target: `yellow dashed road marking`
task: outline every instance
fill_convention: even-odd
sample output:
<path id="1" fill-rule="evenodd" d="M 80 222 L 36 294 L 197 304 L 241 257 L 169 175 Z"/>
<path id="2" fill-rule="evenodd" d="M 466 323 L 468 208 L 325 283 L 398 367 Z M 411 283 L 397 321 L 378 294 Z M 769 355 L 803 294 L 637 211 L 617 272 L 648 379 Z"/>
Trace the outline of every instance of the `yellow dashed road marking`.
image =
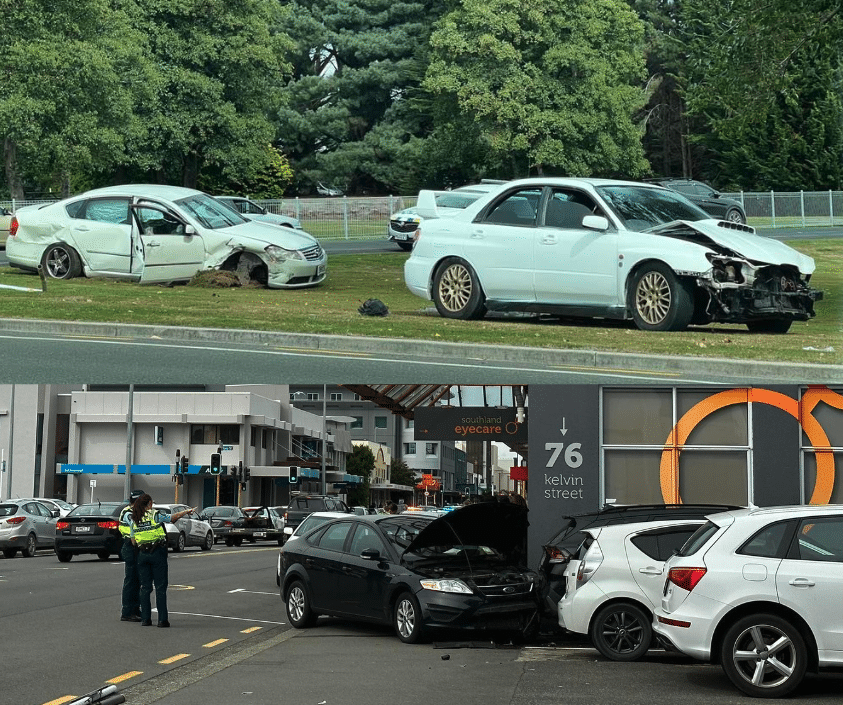
<path id="1" fill-rule="evenodd" d="M 131 671 L 122 675 L 106 681 L 107 683 L 111 684 L 115 684 L 120 683 L 137 676 L 142 674 L 144 672 L 138 671 Z"/>
<path id="2" fill-rule="evenodd" d="M 241 633 L 247 634 L 261 629 L 263 628 L 259 626 L 255 626 L 244 630 L 241 630 Z"/>
<path id="3" fill-rule="evenodd" d="M 229 640 L 225 638 L 221 639 L 219 639 L 215 641 L 213 641 L 203 645 L 203 647 L 207 648 L 211 648 L 226 642 Z"/>
<path id="4" fill-rule="evenodd" d="M 173 656 L 166 659 L 161 660 L 157 663 L 162 664 L 170 664 L 190 656 L 190 654 L 178 654 Z"/>
<path id="5" fill-rule="evenodd" d="M 71 696 L 64 696 L 60 698 L 53 700 L 43 704 L 44 705 L 61 705 L 70 701 L 77 699 L 77 696 L 69 695 Z"/>

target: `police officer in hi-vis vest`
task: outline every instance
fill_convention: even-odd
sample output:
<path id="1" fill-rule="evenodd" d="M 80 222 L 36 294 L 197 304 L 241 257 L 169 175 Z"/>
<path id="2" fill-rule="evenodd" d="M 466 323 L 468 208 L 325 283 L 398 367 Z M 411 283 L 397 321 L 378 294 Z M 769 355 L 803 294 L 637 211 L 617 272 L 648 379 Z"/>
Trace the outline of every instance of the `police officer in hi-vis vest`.
<path id="1" fill-rule="evenodd" d="M 124 540 L 121 549 L 121 557 L 124 562 L 124 578 L 122 592 L 122 598 L 121 621 L 141 622 L 139 593 L 140 585 L 137 564 L 137 555 L 138 551 L 131 541 L 131 531 L 129 523 L 129 518 L 133 503 L 145 493 L 141 490 L 133 490 L 127 500 L 127 506 L 122 509 L 119 518 L 119 531 Z"/>
<path id="2" fill-rule="evenodd" d="M 196 508 L 190 508 L 184 511 L 169 514 L 153 509 L 153 498 L 148 494 L 144 494 L 135 501 L 130 516 L 130 531 L 132 543 L 138 548 L 138 568 L 140 583 L 140 598 L 141 626 L 151 626 L 151 594 L 154 583 L 156 595 L 156 606 L 158 614 L 158 627 L 169 627 L 166 592 L 168 584 L 168 551 L 166 533 L 163 523 L 172 523 L 184 516 L 194 512 Z"/>

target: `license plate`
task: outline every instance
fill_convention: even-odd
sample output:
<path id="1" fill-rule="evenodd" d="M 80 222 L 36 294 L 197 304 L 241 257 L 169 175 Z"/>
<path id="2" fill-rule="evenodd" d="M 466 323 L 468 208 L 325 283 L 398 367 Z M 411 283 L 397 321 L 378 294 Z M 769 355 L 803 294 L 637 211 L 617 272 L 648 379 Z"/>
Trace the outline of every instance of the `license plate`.
<path id="1" fill-rule="evenodd" d="M 264 531 L 257 531 L 253 533 L 255 537 L 266 537 L 266 532 Z"/>
<path id="2" fill-rule="evenodd" d="M 405 241 L 408 239 L 409 235 L 405 233 L 397 233 L 395 237 L 396 240 L 400 240 Z"/>
<path id="3" fill-rule="evenodd" d="M 325 273 L 326 269 L 326 265 L 322 264 L 324 265 L 319 265 L 317 268 L 317 276 L 321 276 Z"/>
<path id="4" fill-rule="evenodd" d="M 74 532 L 77 533 L 88 533 L 92 531 L 93 527 L 91 526 L 78 526 L 74 527 Z"/>

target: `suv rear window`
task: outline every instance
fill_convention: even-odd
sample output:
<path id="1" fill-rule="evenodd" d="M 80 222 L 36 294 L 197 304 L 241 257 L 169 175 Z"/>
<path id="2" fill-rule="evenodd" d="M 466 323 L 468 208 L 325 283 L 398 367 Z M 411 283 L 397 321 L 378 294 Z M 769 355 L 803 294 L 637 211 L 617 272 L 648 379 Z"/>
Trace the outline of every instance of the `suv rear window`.
<path id="1" fill-rule="evenodd" d="M 709 521 L 698 529 L 679 550 L 678 555 L 683 556 L 689 556 L 694 554 L 708 542 L 719 529 L 720 527 Z"/>
<path id="2" fill-rule="evenodd" d="M 665 561 L 684 545 L 698 527 L 691 525 L 686 526 L 665 528 L 640 533 L 631 539 L 631 543 L 652 559 L 660 561 Z"/>

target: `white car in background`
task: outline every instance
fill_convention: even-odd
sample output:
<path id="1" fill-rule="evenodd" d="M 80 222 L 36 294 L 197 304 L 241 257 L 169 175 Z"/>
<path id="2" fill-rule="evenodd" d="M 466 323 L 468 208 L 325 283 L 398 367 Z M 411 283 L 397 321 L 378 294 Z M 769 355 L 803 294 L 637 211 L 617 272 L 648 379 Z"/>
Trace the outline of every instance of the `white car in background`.
<path id="1" fill-rule="evenodd" d="M 48 278 L 67 279 L 79 276 L 116 278 L 145 283 L 188 281 L 200 271 L 217 269 L 234 272 L 243 283 L 254 281 L 271 288 L 299 288 L 317 285 L 326 279 L 327 256 L 317 241 L 306 233 L 248 219 L 203 192 L 182 187 L 146 184 L 105 187 L 48 205 L 21 207 L 13 216 L 6 251 L 11 266 L 34 271 L 41 267 Z"/>
<path id="2" fill-rule="evenodd" d="M 29 498 L 25 499 L 15 499 L 14 501 L 20 502 L 33 501 L 39 502 L 51 510 L 58 510 L 60 518 L 66 516 L 76 505 L 67 502 L 59 499 L 37 498 Z"/>
<path id="3" fill-rule="evenodd" d="M 248 219 L 271 223 L 277 225 L 290 228 L 297 230 L 303 230 L 302 225 L 299 219 L 285 214 L 278 214 L 270 212 L 268 209 L 247 198 L 239 196 L 227 196 L 214 196 L 215 199 L 232 208 Z"/>
<path id="4" fill-rule="evenodd" d="M 606 658 L 616 661 L 635 661 L 644 657 L 651 645 L 653 612 L 660 601 L 664 583 L 663 574 L 664 562 L 704 523 L 705 519 L 670 519 L 587 528 L 580 533 L 584 540 L 564 571 L 566 587 L 558 606 L 558 625 L 572 632 L 588 635 L 595 648 Z"/>
<path id="5" fill-rule="evenodd" d="M 653 625 L 660 641 L 667 647 L 704 661 L 719 662 L 730 681 L 746 694 L 758 697 L 784 697 L 799 685 L 807 671 L 843 667 L 843 505 L 812 505 L 745 509 L 714 514 L 665 565 L 667 578 Z"/>
<path id="6" fill-rule="evenodd" d="M 786 333 L 793 321 L 805 321 L 815 316 L 813 304 L 824 295 L 808 285 L 815 267 L 813 259 L 779 241 L 757 235 L 751 226 L 714 219 L 676 191 L 650 184 L 602 179 L 538 177 L 505 183 L 461 210 L 440 215 L 435 191 L 420 191 L 416 208 L 421 221 L 412 252 L 404 267 L 405 283 L 413 294 L 434 302 L 440 316 L 459 319 L 482 318 L 487 311 L 541 313 L 561 316 L 630 319 L 643 331 L 679 331 L 691 324 L 745 323 L 752 332 Z"/>
<path id="7" fill-rule="evenodd" d="M 12 218 L 12 212 L 8 209 L 4 207 L 0 207 L 0 246 L 5 246 L 9 232 Z"/>
<path id="8" fill-rule="evenodd" d="M 215 543 L 213 529 L 208 522 L 199 518 L 196 513 L 183 516 L 174 523 L 166 522 L 164 526 L 167 532 L 167 545 L 175 552 L 180 552 L 189 546 L 199 546 L 201 550 L 206 551 L 211 549 Z M 189 506 L 181 504 L 153 504 L 155 509 L 171 514 L 187 510 Z"/>

